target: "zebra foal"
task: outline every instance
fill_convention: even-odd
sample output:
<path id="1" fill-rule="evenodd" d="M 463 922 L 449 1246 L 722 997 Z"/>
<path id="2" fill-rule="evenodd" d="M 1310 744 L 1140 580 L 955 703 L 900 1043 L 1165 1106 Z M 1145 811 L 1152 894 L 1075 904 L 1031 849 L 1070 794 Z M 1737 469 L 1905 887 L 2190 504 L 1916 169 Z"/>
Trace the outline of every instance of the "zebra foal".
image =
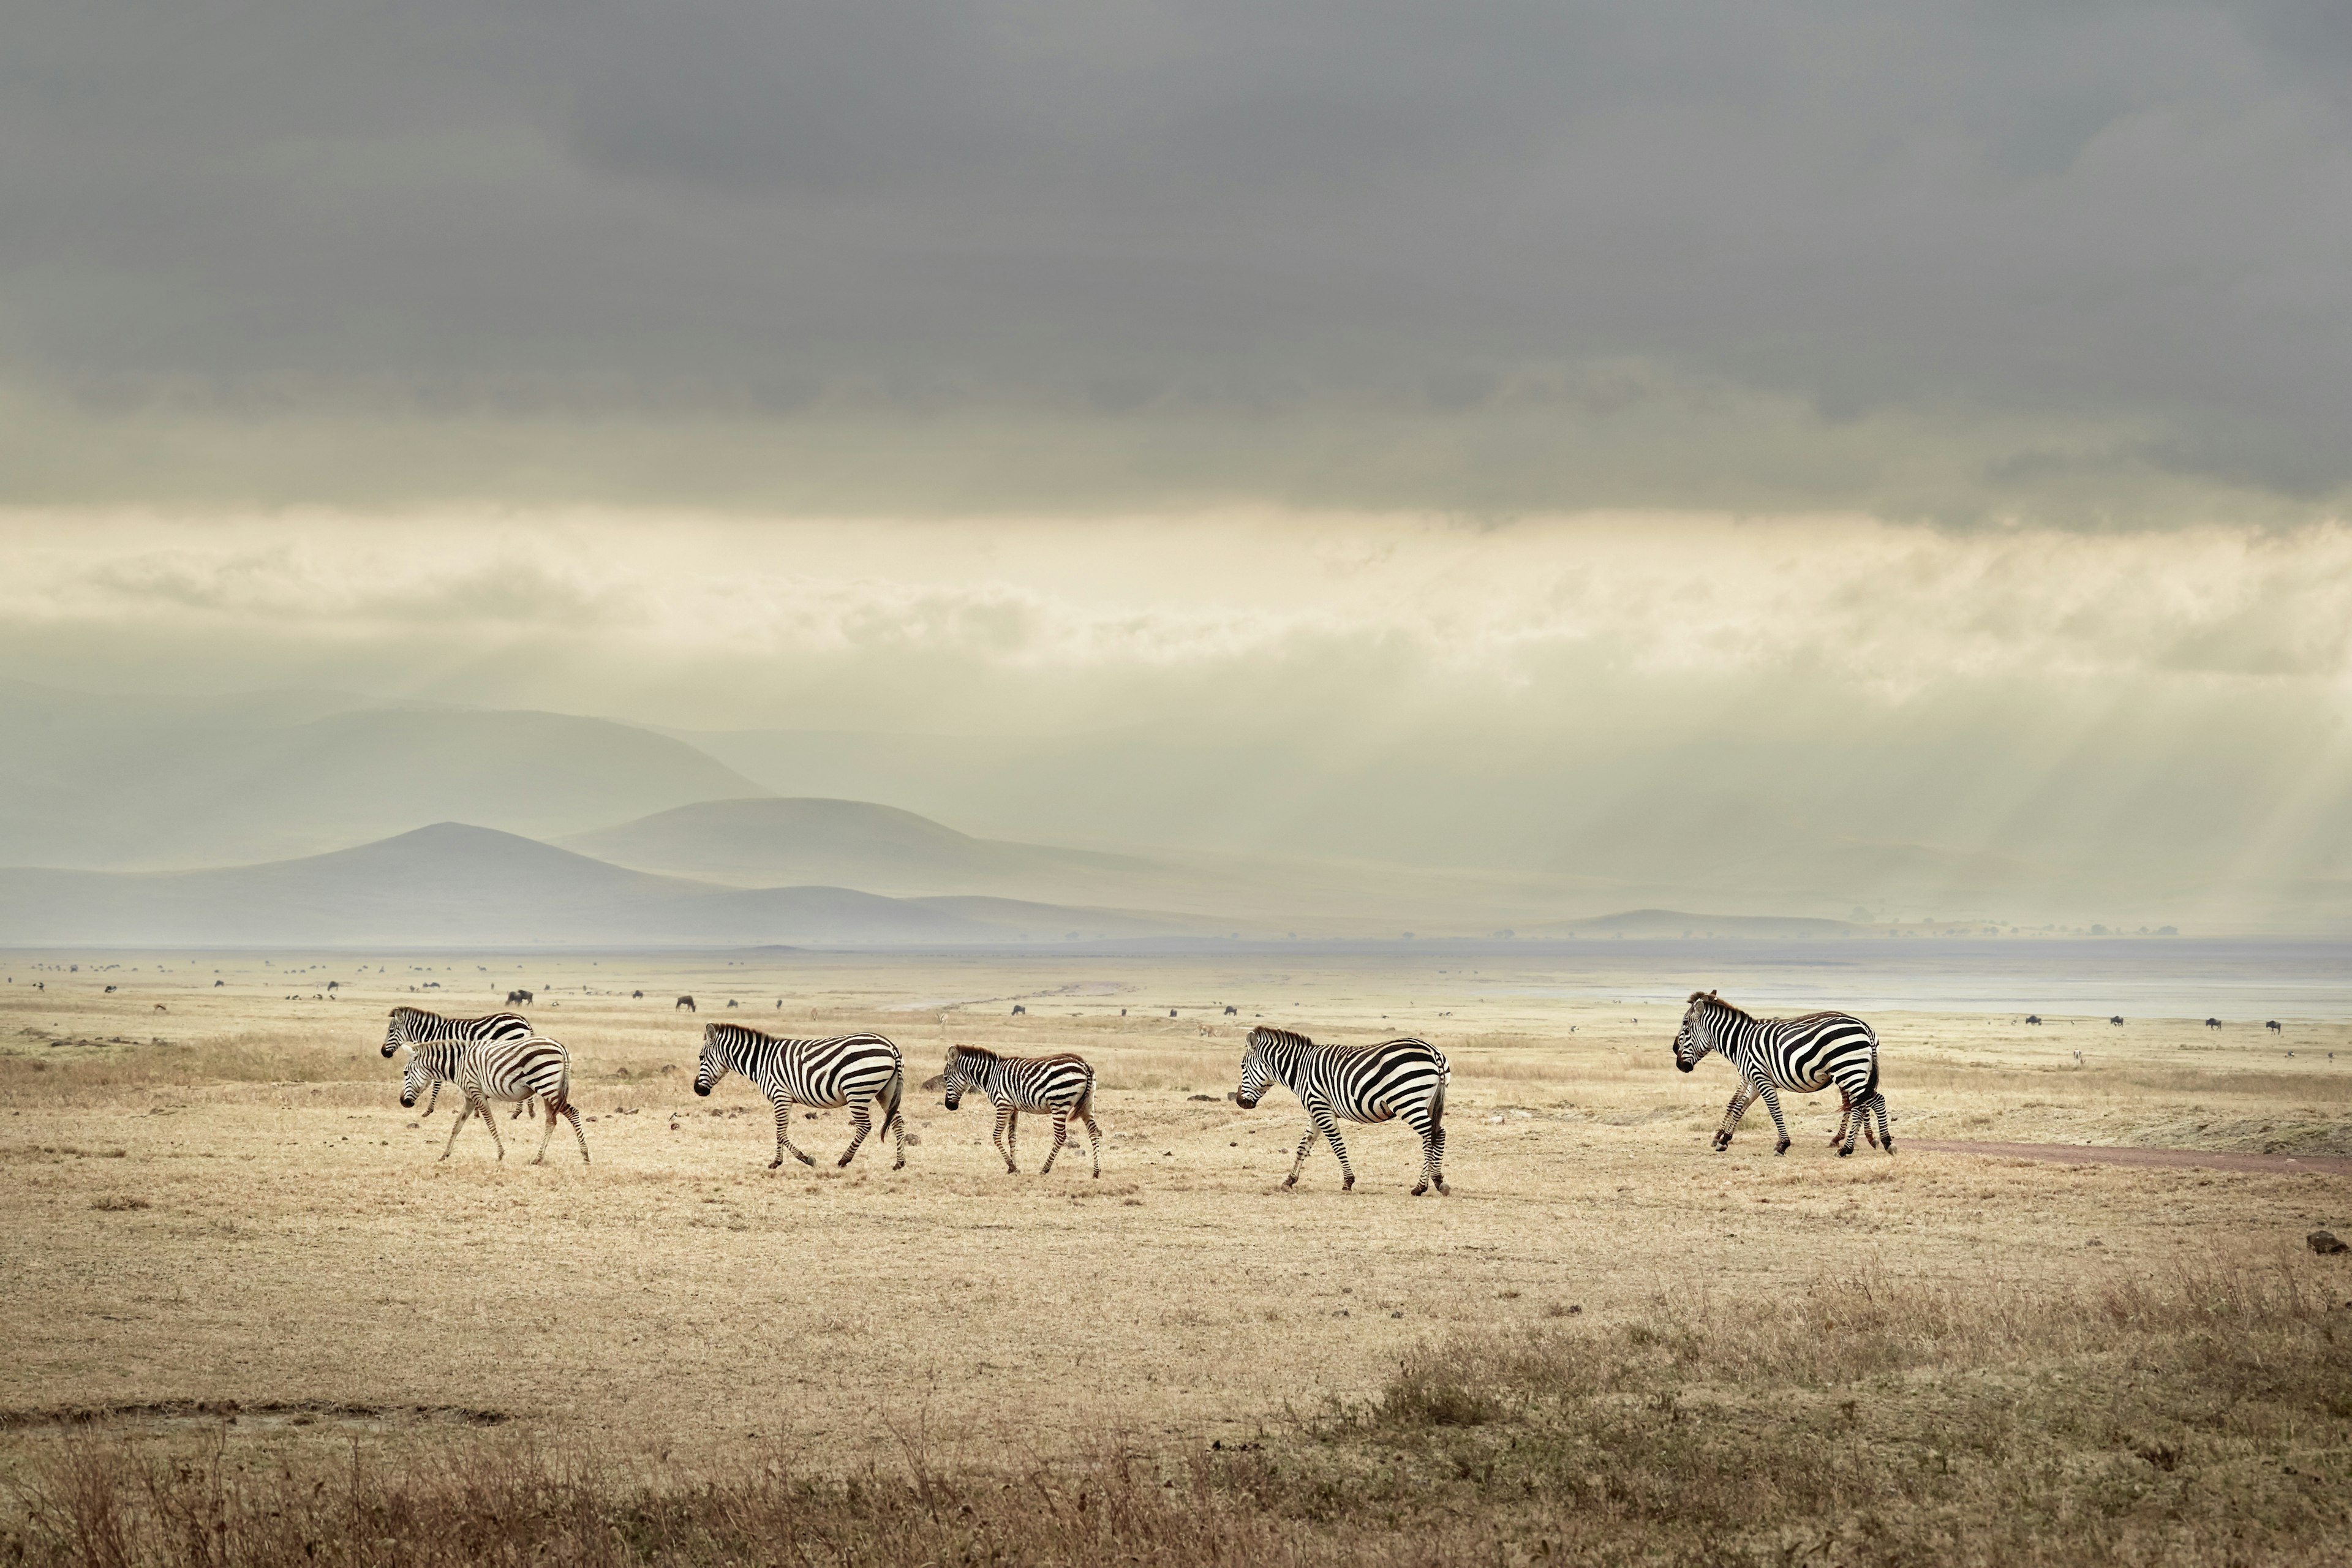
<path id="1" fill-rule="evenodd" d="M 791 1110 L 795 1103 L 822 1108 L 849 1107 L 853 1138 L 835 1164 L 847 1167 L 873 1127 L 871 1110 L 878 1102 L 883 1108 L 881 1131 L 896 1137 L 895 1171 L 905 1166 L 905 1133 L 900 1110 L 905 1080 L 899 1049 L 883 1036 L 862 1034 L 816 1040 L 777 1037 L 744 1026 L 716 1023 L 707 1026 L 694 1088 L 704 1098 L 730 1071 L 740 1074 L 766 1093 L 774 1109 L 778 1147 L 768 1169 L 779 1169 L 787 1152 L 806 1166 L 815 1162 L 791 1142 Z"/>
<path id="2" fill-rule="evenodd" d="M 958 1045 L 950 1047 L 941 1078 L 945 1109 L 956 1112 L 967 1089 L 987 1096 L 996 1110 L 993 1142 L 1006 1163 L 1009 1174 L 1018 1172 L 1013 1145 L 1020 1111 L 1052 1113 L 1055 1139 L 1039 1173 L 1047 1174 L 1068 1138 L 1068 1120 L 1074 1113 L 1082 1120 L 1089 1137 L 1094 1178 L 1100 1177 L 1100 1131 L 1093 1114 L 1095 1071 L 1082 1058 L 1066 1053 L 1042 1058 L 1002 1057 L 983 1047 Z"/>
<path id="3" fill-rule="evenodd" d="M 1750 1102 L 1761 1095 L 1780 1134 L 1774 1153 L 1784 1153 L 1791 1144 L 1777 1093 L 1781 1089 L 1811 1093 L 1835 1085 L 1843 1101 L 1839 1131 L 1831 1140 L 1841 1157 L 1851 1154 L 1857 1131 L 1867 1132 L 1866 1121 L 1874 1114 L 1877 1126 L 1874 1144 L 1894 1152 L 1886 1105 L 1878 1086 L 1878 1040 L 1868 1024 L 1843 1013 L 1822 1012 L 1788 1019 L 1760 1019 L 1710 992 L 1694 992 L 1673 1046 L 1677 1069 L 1689 1073 L 1710 1050 L 1720 1054 L 1737 1068 L 1740 1080 L 1714 1138 L 1717 1152 L 1727 1147 Z"/>
<path id="4" fill-rule="evenodd" d="M 1443 1117 L 1450 1070 L 1443 1053 L 1418 1038 L 1402 1038 L 1365 1047 L 1318 1046 L 1303 1034 L 1261 1026 L 1249 1033 L 1235 1102 L 1244 1110 L 1255 1109 L 1270 1083 L 1280 1082 L 1298 1096 L 1311 1121 L 1283 1186 L 1293 1187 L 1318 1137 L 1328 1142 L 1343 1170 L 1343 1192 L 1352 1190 L 1355 1177 L 1338 1124 L 1340 1120 L 1370 1124 L 1401 1118 L 1421 1137 L 1423 1158 L 1413 1196 L 1423 1195 L 1433 1183 L 1441 1196 L 1450 1192 L 1441 1170 L 1445 1139 Z"/>
<path id="5" fill-rule="evenodd" d="M 404 1069 L 401 1104 L 407 1109 L 430 1084 L 436 1095 L 440 1080 L 456 1083 L 465 1100 L 440 1158 L 446 1161 L 467 1118 L 478 1113 L 493 1137 L 499 1161 L 503 1159 L 503 1142 L 489 1105 L 493 1100 L 524 1104 L 536 1098 L 543 1105 L 545 1121 L 541 1142 L 531 1163 L 542 1163 L 559 1116 L 569 1119 L 585 1164 L 590 1162 L 580 1114 L 568 1100 L 569 1056 L 563 1045 L 534 1033 L 520 1038 L 503 1037 L 475 1043 L 446 1040 L 413 1046 Z"/>

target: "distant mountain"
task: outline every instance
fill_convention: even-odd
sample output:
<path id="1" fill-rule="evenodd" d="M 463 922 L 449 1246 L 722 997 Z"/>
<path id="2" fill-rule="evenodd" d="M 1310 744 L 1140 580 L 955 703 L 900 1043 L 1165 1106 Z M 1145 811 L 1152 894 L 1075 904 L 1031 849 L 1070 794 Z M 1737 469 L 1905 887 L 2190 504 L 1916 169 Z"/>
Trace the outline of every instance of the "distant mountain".
<path id="1" fill-rule="evenodd" d="M 351 849 L 273 863 L 193 871 L 130 873 L 0 868 L 0 946 L 245 946 L 703 945 L 926 945 L 1118 938 L 1184 933 L 1183 923 L 1132 914 L 1007 900 L 898 900 L 834 887 L 732 888 L 631 870 L 505 832 L 447 822 Z"/>
<path id="2" fill-rule="evenodd" d="M 8 681 L 0 685 L 0 863 L 99 868 L 213 865 L 302 854 L 367 841 L 436 821 L 458 818 L 536 837 L 570 833 L 693 800 L 761 794 L 761 787 L 683 742 L 623 723 L 549 713 L 383 705 L 331 694 L 296 692 L 189 700 L 68 692 Z"/>

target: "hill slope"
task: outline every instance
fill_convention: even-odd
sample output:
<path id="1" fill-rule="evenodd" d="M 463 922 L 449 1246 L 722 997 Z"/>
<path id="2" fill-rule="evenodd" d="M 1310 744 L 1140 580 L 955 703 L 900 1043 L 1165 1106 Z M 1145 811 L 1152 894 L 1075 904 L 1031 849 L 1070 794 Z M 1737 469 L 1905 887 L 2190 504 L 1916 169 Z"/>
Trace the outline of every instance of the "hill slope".
<path id="1" fill-rule="evenodd" d="M 1143 916 L 1014 901 L 987 910 L 957 909 L 952 902 L 892 899 L 835 887 L 737 889 L 630 870 L 505 832 L 447 822 L 351 849 L 273 863 L 194 871 L 118 873 L 34 868 L 0 869 L 0 945 L 226 946 L 610 944 L 618 946 L 943 944 L 1134 936 L 1172 932 L 1178 926 Z"/>

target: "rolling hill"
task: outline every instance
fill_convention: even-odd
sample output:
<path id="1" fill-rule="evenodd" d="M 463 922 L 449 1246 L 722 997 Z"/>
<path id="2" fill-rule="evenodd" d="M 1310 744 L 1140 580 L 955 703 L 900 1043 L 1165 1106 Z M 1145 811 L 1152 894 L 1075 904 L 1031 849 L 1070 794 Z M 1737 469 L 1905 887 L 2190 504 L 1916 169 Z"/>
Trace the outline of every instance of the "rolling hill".
<path id="1" fill-rule="evenodd" d="M 625 868 L 506 832 L 446 822 L 353 848 L 283 861 L 193 871 L 98 872 L 48 868 L 0 868 L 0 946 L 209 946 L 734 945 L 944 945 L 1185 934 L 1184 922 L 1134 914 L 1009 900 L 894 899 L 835 887 L 730 888 Z"/>

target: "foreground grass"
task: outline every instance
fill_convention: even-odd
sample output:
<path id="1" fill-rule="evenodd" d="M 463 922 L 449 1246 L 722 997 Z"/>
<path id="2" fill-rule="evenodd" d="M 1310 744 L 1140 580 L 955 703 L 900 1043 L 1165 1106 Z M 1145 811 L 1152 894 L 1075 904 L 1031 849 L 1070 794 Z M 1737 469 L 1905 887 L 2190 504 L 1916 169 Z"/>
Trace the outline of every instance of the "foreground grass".
<path id="1" fill-rule="evenodd" d="M 576 1563 L 2336 1563 L 2352 1525 L 2352 1279 L 2315 1262 L 2283 1260 L 2074 1290 L 1832 1279 L 1766 1302 L 1679 1295 L 1610 1329 L 1563 1317 L 1538 1329 L 1442 1341 L 1412 1352 L 1370 1404 L 1304 1421 L 1274 1441 L 1175 1458 L 1130 1454 L 1005 1469 L 940 1469 L 915 1442 L 898 1468 L 846 1478 L 796 1473 L 780 1456 L 748 1456 L 732 1474 L 653 1477 L 491 1436 L 457 1437 L 397 1470 L 354 1452 L 349 1469 L 227 1461 L 225 1449 L 173 1454 L 96 1434 L 73 1440 L 23 1485 L 0 1533 L 0 1562 L 47 1564 Z"/>

